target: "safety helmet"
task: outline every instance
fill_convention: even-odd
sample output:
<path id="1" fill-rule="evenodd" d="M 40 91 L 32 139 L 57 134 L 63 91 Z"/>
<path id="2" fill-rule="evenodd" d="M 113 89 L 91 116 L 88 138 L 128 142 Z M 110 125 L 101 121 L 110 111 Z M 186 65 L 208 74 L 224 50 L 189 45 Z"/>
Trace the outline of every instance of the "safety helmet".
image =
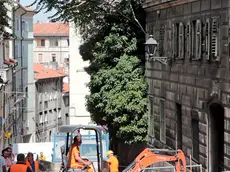
<path id="1" fill-rule="evenodd" d="M 107 157 L 111 154 L 113 154 L 115 153 L 111 150 L 110 150 L 106 153 Z"/>

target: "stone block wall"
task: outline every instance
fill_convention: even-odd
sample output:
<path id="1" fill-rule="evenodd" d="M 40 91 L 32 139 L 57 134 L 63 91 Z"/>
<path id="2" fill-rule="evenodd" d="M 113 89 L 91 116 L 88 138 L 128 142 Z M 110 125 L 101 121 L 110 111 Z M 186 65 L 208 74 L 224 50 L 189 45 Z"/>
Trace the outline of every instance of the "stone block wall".
<path id="1" fill-rule="evenodd" d="M 230 0 L 180 0 L 169 2 L 151 5 L 149 0 L 144 6 L 146 13 L 146 29 L 149 34 L 153 34 L 155 39 L 160 43 L 161 25 L 165 25 L 165 33 L 163 42 L 164 52 L 162 56 L 171 57 L 172 61 L 171 65 L 165 65 L 155 61 L 146 61 L 146 76 L 149 86 L 149 99 L 152 100 L 152 111 L 153 121 L 149 121 L 150 127 L 153 126 L 153 132 L 149 132 L 149 144 L 161 148 L 168 147 L 174 149 L 178 149 L 177 136 L 177 112 L 176 104 L 181 104 L 182 122 L 182 149 L 188 158 L 193 153 L 194 149 L 192 144 L 193 138 L 192 120 L 197 118 L 199 129 L 199 157 L 196 163 L 201 163 L 204 169 L 210 172 L 215 171 L 210 167 L 209 158 L 210 160 L 209 131 L 210 126 L 209 119 L 210 114 L 208 107 L 213 100 L 218 101 L 224 109 L 224 170 L 230 170 L 230 81 L 229 58 L 229 21 L 230 13 L 229 9 L 230 5 Z M 174 57 L 173 43 L 173 24 L 182 22 L 185 26 L 184 31 L 186 34 L 186 25 L 189 21 L 200 20 L 201 24 L 201 57 L 198 59 L 193 59 L 187 55 L 188 46 L 184 46 L 184 56 L 181 58 Z M 218 27 L 219 31 L 218 48 L 219 57 L 215 59 L 213 58 L 207 58 L 206 23 L 207 19 L 211 19 L 217 15 L 219 19 Z M 164 99 L 164 109 L 166 132 L 166 137 L 165 142 L 160 139 L 160 100 Z M 188 38 L 185 38 L 185 45 Z"/>

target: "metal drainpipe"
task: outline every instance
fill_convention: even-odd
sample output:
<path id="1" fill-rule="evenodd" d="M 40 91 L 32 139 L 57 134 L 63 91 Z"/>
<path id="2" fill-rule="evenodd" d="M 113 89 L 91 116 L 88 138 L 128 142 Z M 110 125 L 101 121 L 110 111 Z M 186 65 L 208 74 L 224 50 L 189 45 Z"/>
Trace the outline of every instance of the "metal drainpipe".
<path id="1" fill-rule="evenodd" d="M 21 38 L 21 42 L 20 40 L 21 43 L 20 47 L 21 53 L 21 68 L 22 66 L 21 71 L 21 79 L 22 93 L 23 91 L 23 59 L 22 54 L 23 56 L 22 51 L 22 45 L 24 38 L 22 32 L 23 32 L 22 29 L 22 16 L 26 14 L 28 12 L 26 11 L 20 15 L 20 30 L 21 36 L 20 34 Z M 21 110 L 22 117 L 22 121 L 23 123 L 24 116 L 23 112 L 23 108 Z M 24 106 L 22 102 L 22 107 Z M 24 136 L 24 133 L 23 134 Z M 23 143 L 23 140 L 22 141 Z"/>

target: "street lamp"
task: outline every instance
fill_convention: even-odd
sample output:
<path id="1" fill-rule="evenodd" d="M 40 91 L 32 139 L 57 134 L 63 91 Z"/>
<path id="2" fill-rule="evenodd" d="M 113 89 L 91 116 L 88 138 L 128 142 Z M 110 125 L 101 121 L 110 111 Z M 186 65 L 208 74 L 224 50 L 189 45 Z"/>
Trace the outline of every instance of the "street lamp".
<path id="1" fill-rule="evenodd" d="M 158 57 L 156 56 L 156 52 L 158 44 L 156 40 L 153 38 L 153 34 L 152 36 L 151 34 L 145 43 L 145 48 L 148 62 L 149 61 L 158 61 L 162 63 L 163 64 L 167 65 L 169 63 L 170 59 L 169 57 Z"/>
<path id="2" fill-rule="evenodd" d="M 145 47 L 146 51 L 149 56 L 149 57 L 153 57 L 155 54 L 158 43 L 157 42 L 153 37 L 153 35 L 150 35 L 148 39 L 145 43 Z"/>
<path id="3" fill-rule="evenodd" d="M 2 87 L 8 84 L 9 81 L 4 82 L 4 81 L 0 75 L 0 90 L 2 90 Z"/>

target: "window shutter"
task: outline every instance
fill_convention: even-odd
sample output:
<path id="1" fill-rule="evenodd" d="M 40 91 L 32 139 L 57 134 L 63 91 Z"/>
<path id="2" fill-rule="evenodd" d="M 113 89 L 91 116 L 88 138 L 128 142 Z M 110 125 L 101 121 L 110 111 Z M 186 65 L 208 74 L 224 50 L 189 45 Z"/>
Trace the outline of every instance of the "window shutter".
<path id="1" fill-rule="evenodd" d="M 206 21 L 205 30 L 206 34 L 205 35 L 206 49 L 205 47 L 206 53 L 206 59 L 209 60 L 210 60 L 210 44 L 211 40 L 210 42 L 211 34 L 210 21 L 208 18 Z"/>
<path id="2" fill-rule="evenodd" d="M 192 42 L 191 35 L 192 34 L 191 27 L 191 23 L 190 20 L 187 24 L 186 32 L 187 40 L 187 57 L 190 58 L 191 58 L 191 49 L 192 51 L 191 47 L 192 49 L 191 45 L 192 47 L 191 40 Z"/>
<path id="3" fill-rule="evenodd" d="M 179 25 L 179 58 L 182 59 L 184 58 L 184 24 L 181 22 Z"/>
<path id="4" fill-rule="evenodd" d="M 201 28 L 202 30 L 201 25 L 201 21 L 199 20 L 197 20 L 196 25 L 196 52 L 195 57 L 196 59 L 200 59 L 201 57 L 202 42 L 202 40 L 201 33 L 202 32 Z"/>
<path id="5" fill-rule="evenodd" d="M 211 45 L 211 57 L 216 60 L 219 60 L 219 49 L 218 44 L 219 34 L 218 23 L 219 25 L 218 20 L 218 19 L 219 18 L 215 17 L 213 18 L 212 19 L 212 30 Z"/>
<path id="6" fill-rule="evenodd" d="M 176 24 L 173 24 L 172 27 L 172 45 L 173 53 L 173 57 L 174 59 L 177 55 L 177 33 L 175 32 L 177 32 L 176 28 Z"/>

